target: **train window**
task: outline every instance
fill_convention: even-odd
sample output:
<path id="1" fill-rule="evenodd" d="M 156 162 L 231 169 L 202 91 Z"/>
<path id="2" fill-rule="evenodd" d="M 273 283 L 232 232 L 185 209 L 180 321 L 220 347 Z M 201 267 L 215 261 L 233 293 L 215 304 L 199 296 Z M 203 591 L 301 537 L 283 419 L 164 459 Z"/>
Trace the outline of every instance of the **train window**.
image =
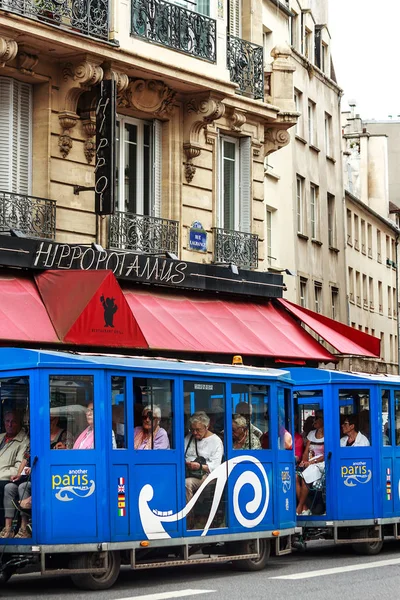
<path id="1" fill-rule="evenodd" d="M 340 446 L 371 446 L 370 423 L 370 389 L 352 389 L 350 390 L 339 390 L 340 429 Z"/>
<path id="2" fill-rule="evenodd" d="M 232 427 L 233 449 L 254 449 L 269 448 L 269 428 L 268 424 L 269 414 L 268 406 L 269 400 L 269 387 L 264 385 L 240 384 L 232 384 L 232 408 L 233 418 Z"/>
<path id="3" fill-rule="evenodd" d="M 172 414 L 173 381 L 169 380 L 146 378 L 135 378 L 133 381 L 134 405 L 134 446 L 135 450 L 158 450 L 174 448 Z"/>
<path id="4" fill-rule="evenodd" d="M 112 442 L 113 448 L 122 449 L 126 449 L 127 445 L 126 434 L 127 434 L 126 423 L 126 377 L 118 376 L 113 376 L 111 379 L 112 401 Z"/>
<path id="5" fill-rule="evenodd" d="M 382 390 L 382 445 L 387 446 L 391 445 L 391 428 L 390 399 L 390 390 Z"/>
<path id="6" fill-rule="evenodd" d="M 396 442 L 396 446 L 400 446 L 400 390 L 395 390 L 394 394 L 395 396 L 395 426 Z"/>
<path id="7" fill-rule="evenodd" d="M 222 439 L 223 418 L 225 410 L 225 384 L 217 382 L 191 381 L 184 381 L 184 403 L 185 431 L 184 448 L 186 504 L 196 497 L 193 508 L 187 515 L 187 529 L 199 529 L 204 528 L 212 510 L 215 514 L 210 527 L 215 528 L 226 525 L 226 490 L 222 493 L 217 509 L 214 505 L 215 480 L 211 480 L 198 497 L 198 491 L 203 482 L 207 480 L 210 473 L 219 468 L 223 461 L 224 449 Z"/>
<path id="8" fill-rule="evenodd" d="M 293 441 L 291 431 L 291 401 L 290 390 L 288 389 L 279 388 L 278 391 L 278 448 L 284 450 L 293 450 Z"/>
<path id="9" fill-rule="evenodd" d="M 95 445 L 94 418 L 94 385 L 93 376 L 83 375 L 63 375 L 58 376 L 52 375 L 49 380 L 50 386 L 50 446 L 51 450 L 68 449 L 93 449 Z"/>

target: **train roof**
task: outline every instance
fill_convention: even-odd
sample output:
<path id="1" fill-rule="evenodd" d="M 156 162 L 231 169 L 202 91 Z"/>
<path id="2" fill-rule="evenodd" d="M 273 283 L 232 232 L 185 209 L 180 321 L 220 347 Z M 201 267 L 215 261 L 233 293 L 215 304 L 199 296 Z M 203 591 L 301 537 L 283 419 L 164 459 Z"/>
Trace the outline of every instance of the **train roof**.
<path id="1" fill-rule="evenodd" d="M 0 348 L 0 372 L 33 368 L 102 369 L 127 369 L 163 372 L 174 371 L 179 374 L 195 373 L 208 376 L 228 376 L 234 378 L 266 378 L 283 380 L 287 383 L 291 381 L 290 376 L 287 370 L 246 366 L 234 366 L 223 364 L 175 359 L 154 358 L 94 353 L 64 352 L 45 350 L 14 348 Z"/>
<path id="2" fill-rule="evenodd" d="M 351 384 L 357 385 L 362 380 L 369 383 L 400 385 L 400 376 L 384 374 L 380 373 L 376 374 L 357 372 L 350 372 L 335 370 L 321 369 L 302 367 L 287 367 L 289 372 L 295 385 L 317 385 L 330 383 Z"/>

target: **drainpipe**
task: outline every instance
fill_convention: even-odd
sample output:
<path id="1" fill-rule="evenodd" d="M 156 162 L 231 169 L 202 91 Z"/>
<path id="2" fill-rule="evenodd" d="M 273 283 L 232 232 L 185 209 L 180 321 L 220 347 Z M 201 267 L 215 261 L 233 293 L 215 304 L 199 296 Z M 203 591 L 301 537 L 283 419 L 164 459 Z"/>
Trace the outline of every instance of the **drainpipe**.
<path id="1" fill-rule="evenodd" d="M 397 330 L 397 345 L 398 357 L 397 364 L 398 374 L 400 374 L 400 329 L 399 324 L 400 326 L 400 321 L 398 312 L 399 308 L 399 260 L 398 262 L 399 254 L 399 233 L 396 236 L 396 308 Z"/>

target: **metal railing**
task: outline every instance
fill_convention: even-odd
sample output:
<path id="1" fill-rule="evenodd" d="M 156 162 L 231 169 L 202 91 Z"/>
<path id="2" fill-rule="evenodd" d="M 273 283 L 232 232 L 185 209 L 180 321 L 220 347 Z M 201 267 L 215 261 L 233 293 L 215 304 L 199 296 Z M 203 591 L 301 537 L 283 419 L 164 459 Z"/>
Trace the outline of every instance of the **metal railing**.
<path id="1" fill-rule="evenodd" d="M 145 39 L 151 42 L 212 62 L 216 62 L 216 21 L 209 17 L 163 0 L 132 0 L 131 34 Z"/>
<path id="2" fill-rule="evenodd" d="M 239 267 L 246 269 L 256 269 L 258 266 L 258 244 L 259 240 L 258 235 L 254 234 L 220 228 L 212 228 L 214 239 L 214 263 L 232 263 Z"/>
<path id="3" fill-rule="evenodd" d="M 55 239 L 56 227 L 56 202 L 52 200 L 9 192 L 0 191 L 0 233 L 9 233 L 10 229 L 14 229 L 23 233 L 28 237 L 35 237 L 51 239 Z"/>
<path id="4" fill-rule="evenodd" d="M 236 92 L 255 99 L 264 99 L 264 66 L 263 47 L 234 36 L 228 34 L 227 39 L 227 67 L 230 73 L 230 80 L 240 86 Z"/>
<path id="5" fill-rule="evenodd" d="M 167 252 L 177 254 L 179 249 L 178 245 L 179 235 L 179 225 L 178 221 L 149 216 L 117 211 L 114 215 L 111 215 L 109 225 L 109 247 L 115 249 L 124 249 L 145 254 L 161 254 Z"/>
<path id="6" fill-rule="evenodd" d="M 89 37 L 107 40 L 109 39 L 109 0 L 0 0 L 0 9 L 5 11 L 40 20 L 45 23 L 58 26 L 62 26 L 81 33 Z"/>

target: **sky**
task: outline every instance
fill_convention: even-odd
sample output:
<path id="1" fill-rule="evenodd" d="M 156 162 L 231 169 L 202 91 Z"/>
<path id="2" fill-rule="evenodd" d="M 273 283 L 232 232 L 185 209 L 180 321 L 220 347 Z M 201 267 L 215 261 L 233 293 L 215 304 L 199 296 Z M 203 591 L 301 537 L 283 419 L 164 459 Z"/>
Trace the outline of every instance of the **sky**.
<path id="1" fill-rule="evenodd" d="M 329 0 L 329 19 L 328 26 L 332 40 L 332 54 L 338 85 L 343 89 L 342 110 L 348 110 L 348 100 L 357 102 L 356 112 L 364 119 L 387 119 L 390 114 L 395 119 L 400 117 L 400 0 Z"/>

